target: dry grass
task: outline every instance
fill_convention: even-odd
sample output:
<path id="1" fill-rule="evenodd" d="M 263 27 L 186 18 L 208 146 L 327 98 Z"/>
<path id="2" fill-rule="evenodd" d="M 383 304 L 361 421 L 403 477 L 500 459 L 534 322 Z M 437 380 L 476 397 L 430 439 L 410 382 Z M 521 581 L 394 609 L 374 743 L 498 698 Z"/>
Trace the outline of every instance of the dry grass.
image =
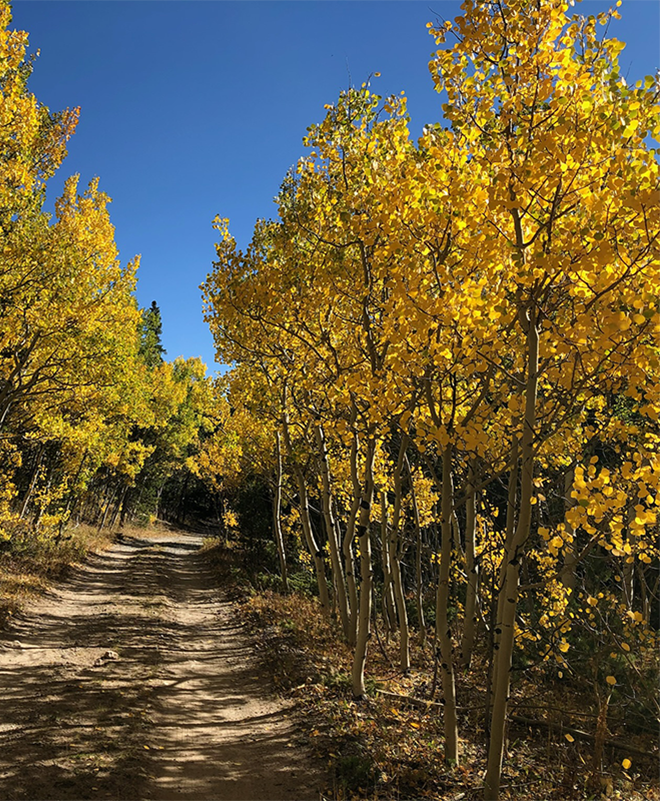
<path id="1" fill-rule="evenodd" d="M 39 535 L 26 531 L 12 540 L 11 549 L 0 554 L 0 626 L 5 625 L 8 619 L 15 614 L 32 598 L 44 592 L 51 582 L 63 579 L 74 564 L 80 563 L 92 551 L 100 551 L 110 546 L 114 540 L 114 534 L 104 532 L 98 533 L 95 527 L 81 525 L 76 528 L 65 532 L 58 542 L 54 533 L 43 533 Z"/>

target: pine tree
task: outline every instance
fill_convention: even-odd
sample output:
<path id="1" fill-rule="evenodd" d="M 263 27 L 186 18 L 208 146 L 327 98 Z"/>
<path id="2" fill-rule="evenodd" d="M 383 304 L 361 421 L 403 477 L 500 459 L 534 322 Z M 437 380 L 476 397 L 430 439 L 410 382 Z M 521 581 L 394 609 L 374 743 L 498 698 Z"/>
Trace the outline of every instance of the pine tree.
<path id="1" fill-rule="evenodd" d="M 151 306 L 147 309 L 142 310 L 142 319 L 140 325 L 140 353 L 147 366 L 151 369 L 163 362 L 163 356 L 166 352 L 161 343 L 162 327 L 162 320 L 160 310 L 155 300 L 151 302 Z"/>

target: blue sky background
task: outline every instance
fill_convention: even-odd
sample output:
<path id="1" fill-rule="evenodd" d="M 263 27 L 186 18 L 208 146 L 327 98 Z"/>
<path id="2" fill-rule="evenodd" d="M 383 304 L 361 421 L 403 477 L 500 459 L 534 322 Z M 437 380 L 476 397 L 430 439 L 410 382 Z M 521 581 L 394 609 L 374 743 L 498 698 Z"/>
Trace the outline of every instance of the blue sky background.
<path id="1" fill-rule="evenodd" d="M 113 200 L 110 210 L 122 261 L 142 254 L 137 295 L 141 307 L 157 301 L 163 315 L 163 342 L 169 358 L 199 356 L 215 371 L 212 339 L 202 316 L 199 286 L 212 266 L 215 235 L 210 223 L 216 214 L 230 218 L 230 227 L 240 246 L 247 245 L 256 218 L 276 215 L 273 199 L 288 168 L 303 154 L 302 138 L 308 125 L 323 119 L 323 104 L 332 102 L 351 83 L 359 85 L 375 71 L 382 73 L 372 86 L 382 96 L 406 90 L 415 138 L 425 124 L 440 121 L 440 98 L 433 90 L 427 66 L 434 44 L 424 26 L 439 17 L 451 20 L 460 13 L 460 3 L 448 0 L 302 0 L 287 2 L 279 0 L 15 0 L 12 27 L 30 32 L 30 51 L 41 50 L 29 86 L 39 100 L 53 110 L 81 106 L 81 119 L 63 166 L 49 184 L 49 204 L 60 194 L 65 177 L 80 172 L 82 187 L 99 175 L 101 187 Z M 621 21 L 612 24 L 609 34 L 629 43 L 619 61 L 629 84 L 660 66 L 660 3 L 656 0 L 623 0 Z M 609 8 L 604 0 L 583 0 L 575 10 L 587 14 Z"/>

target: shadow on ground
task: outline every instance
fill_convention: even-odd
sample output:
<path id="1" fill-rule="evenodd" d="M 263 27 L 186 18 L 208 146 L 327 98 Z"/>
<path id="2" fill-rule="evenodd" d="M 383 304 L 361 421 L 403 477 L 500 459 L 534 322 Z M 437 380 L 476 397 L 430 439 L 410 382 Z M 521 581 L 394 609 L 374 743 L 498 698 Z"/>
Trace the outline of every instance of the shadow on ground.
<path id="1" fill-rule="evenodd" d="M 0 641 L 0 797 L 8 801 L 103 798 L 124 799 L 313 799 L 323 783 L 296 735 L 288 707 L 270 695 L 267 681 L 256 672 L 251 643 L 235 620 L 200 552 L 201 537 L 171 533 L 157 537 L 126 537 L 106 553 L 96 555 L 13 624 Z"/>

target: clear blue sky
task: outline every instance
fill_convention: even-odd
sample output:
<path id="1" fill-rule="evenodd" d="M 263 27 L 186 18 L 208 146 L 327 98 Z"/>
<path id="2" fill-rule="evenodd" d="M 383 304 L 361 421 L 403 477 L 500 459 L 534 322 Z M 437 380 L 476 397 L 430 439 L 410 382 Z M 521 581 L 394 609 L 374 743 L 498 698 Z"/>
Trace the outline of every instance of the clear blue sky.
<path id="1" fill-rule="evenodd" d="M 460 13 L 460 3 L 448 0 L 335 1 L 135 0 L 15 0 L 12 26 L 30 32 L 30 51 L 41 50 L 29 87 L 52 110 L 81 106 L 81 120 L 67 158 L 49 187 L 49 203 L 59 194 L 66 176 L 80 172 L 82 186 L 98 175 L 101 187 L 113 200 L 110 210 L 122 261 L 142 254 L 137 295 L 141 307 L 157 301 L 163 315 L 163 342 L 169 358 L 201 356 L 213 373 L 213 343 L 202 317 L 199 286 L 212 266 L 215 236 L 210 222 L 217 213 L 230 219 L 230 227 L 240 246 L 247 245 L 256 218 L 276 215 L 273 199 L 288 168 L 303 154 L 302 138 L 308 125 L 323 119 L 323 107 L 352 82 L 357 86 L 378 70 L 383 75 L 372 84 L 379 94 L 407 92 L 414 137 L 425 123 L 440 121 L 440 98 L 433 90 L 427 66 L 434 45 L 424 26 L 439 16 L 450 20 Z M 623 0 L 621 21 L 613 24 L 610 33 L 628 44 L 621 57 L 622 72 L 630 83 L 656 70 L 660 63 L 660 5 L 658 0 Z M 610 7 L 604 0 L 583 0 L 575 10 L 588 15 Z"/>

